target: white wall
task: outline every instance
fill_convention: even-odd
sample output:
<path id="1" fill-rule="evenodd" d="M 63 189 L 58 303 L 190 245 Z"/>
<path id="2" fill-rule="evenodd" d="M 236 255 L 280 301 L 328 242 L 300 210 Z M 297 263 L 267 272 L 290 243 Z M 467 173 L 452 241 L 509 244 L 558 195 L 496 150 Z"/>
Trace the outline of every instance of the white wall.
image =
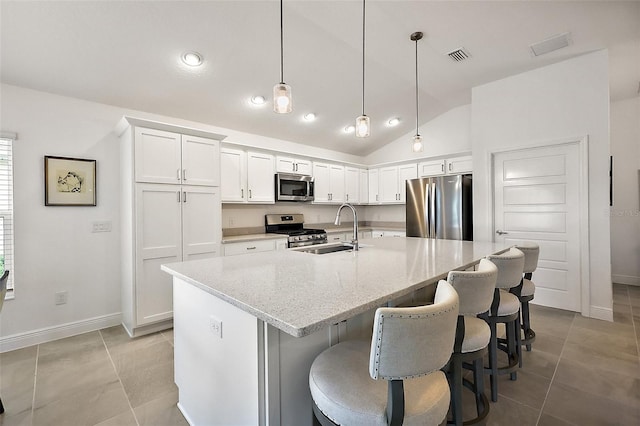
<path id="1" fill-rule="evenodd" d="M 628 284 L 640 285 L 640 132 L 640 96 L 634 98 L 611 103 L 611 154 L 614 158 L 614 204 L 611 208 L 611 243 L 612 277 L 613 282 Z"/>
<path id="2" fill-rule="evenodd" d="M 15 299 L 5 302 L 0 320 L 0 350 L 12 345 L 31 344 L 50 336 L 59 337 L 83 330 L 120 322 L 119 212 L 119 141 L 113 130 L 123 114 L 197 128 L 227 135 L 230 142 L 237 142 L 268 149 L 279 149 L 341 161 L 357 162 L 358 157 L 222 128 L 64 97 L 4 84 L 0 87 L 0 130 L 17 133 L 19 138 L 14 145 L 15 264 Z M 97 159 L 97 207 L 44 207 L 43 159 L 45 155 Z M 92 221 L 112 221 L 112 233 L 91 233 Z M 54 292 L 68 291 L 68 304 L 54 305 Z"/>
<path id="3" fill-rule="evenodd" d="M 468 154 L 471 150 L 471 105 L 465 105 L 450 110 L 428 122 L 419 126 L 420 134 L 423 138 L 424 151 L 420 153 L 412 153 L 412 138 L 415 134 L 415 130 L 373 152 L 364 158 L 365 164 L 369 165 L 408 160 L 414 160 L 418 158 L 443 156 L 460 153 Z M 411 120 L 407 116 L 405 120 Z"/>
<path id="4" fill-rule="evenodd" d="M 472 92 L 472 145 L 474 160 L 474 237 L 479 240 L 492 240 L 492 201 L 490 155 L 491 151 L 508 147 L 530 146 L 538 142 L 589 136 L 589 179 L 590 287 L 590 312 L 584 314 L 602 317 L 612 317 L 611 263 L 609 242 L 608 185 L 609 135 L 609 92 L 608 55 L 606 51 L 599 51 L 474 88 Z"/>

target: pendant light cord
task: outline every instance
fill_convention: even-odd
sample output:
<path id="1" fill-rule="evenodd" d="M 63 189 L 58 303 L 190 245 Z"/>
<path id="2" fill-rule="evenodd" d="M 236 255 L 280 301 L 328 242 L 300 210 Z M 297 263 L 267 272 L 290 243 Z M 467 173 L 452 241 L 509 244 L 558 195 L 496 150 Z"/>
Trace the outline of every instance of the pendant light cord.
<path id="1" fill-rule="evenodd" d="M 281 51 L 280 72 L 280 84 L 284 84 L 283 71 L 283 0 L 280 0 L 280 45 Z"/>
<path id="2" fill-rule="evenodd" d="M 362 115 L 365 116 L 365 21 L 366 23 L 365 16 L 365 8 L 366 0 L 363 0 L 363 9 L 362 16 L 363 20 L 362 24 L 363 28 L 363 35 L 362 46 L 363 44 L 362 53 Z"/>
<path id="3" fill-rule="evenodd" d="M 418 92 L 419 94 L 418 87 L 418 39 L 416 39 L 415 42 L 415 67 L 416 89 L 416 135 L 419 135 L 418 130 L 418 119 L 419 113 Z"/>

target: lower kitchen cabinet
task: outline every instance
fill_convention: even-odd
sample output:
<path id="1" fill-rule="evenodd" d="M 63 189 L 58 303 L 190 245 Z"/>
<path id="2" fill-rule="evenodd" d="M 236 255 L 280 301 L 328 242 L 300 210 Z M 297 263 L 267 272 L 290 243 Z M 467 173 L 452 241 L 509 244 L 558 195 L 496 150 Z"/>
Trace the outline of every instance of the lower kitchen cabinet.
<path id="1" fill-rule="evenodd" d="M 264 252 L 278 250 L 282 250 L 287 248 L 287 239 L 269 239 L 265 240 L 257 240 L 227 243 L 224 244 L 224 255 L 229 256 L 260 252 Z"/>

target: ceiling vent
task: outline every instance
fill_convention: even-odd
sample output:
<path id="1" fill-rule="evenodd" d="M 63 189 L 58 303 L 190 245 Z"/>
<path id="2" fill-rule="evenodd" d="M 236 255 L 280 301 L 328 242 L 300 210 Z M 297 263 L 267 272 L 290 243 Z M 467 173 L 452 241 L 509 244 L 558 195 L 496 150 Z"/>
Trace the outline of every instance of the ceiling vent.
<path id="1" fill-rule="evenodd" d="M 538 56 L 563 48 L 569 46 L 570 42 L 570 32 L 560 34 L 556 35 L 539 42 L 532 44 L 529 46 L 533 55 Z"/>
<path id="2" fill-rule="evenodd" d="M 460 62 L 465 60 L 469 58 L 470 56 L 466 50 L 462 47 L 459 48 L 447 53 L 448 56 L 453 60 L 457 62 Z"/>

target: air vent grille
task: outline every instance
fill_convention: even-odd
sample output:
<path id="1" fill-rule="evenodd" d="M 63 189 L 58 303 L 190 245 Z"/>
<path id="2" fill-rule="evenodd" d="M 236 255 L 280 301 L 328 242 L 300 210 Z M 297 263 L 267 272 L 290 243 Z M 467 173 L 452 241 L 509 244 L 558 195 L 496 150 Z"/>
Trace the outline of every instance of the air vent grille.
<path id="1" fill-rule="evenodd" d="M 446 54 L 451 58 L 451 59 L 457 62 L 460 62 L 465 60 L 469 58 L 470 56 L 466 50 L 462 47 L 457 49 L 456 49 Z"/>
<path id="2" fill-rule="evenodd" d="M 559 34 L 546 39 L 540 42 L 534 43 L 529 46 L 533 55 L 538 56 L 563 48 L 569 46 L 571 39 L 571 33 L 567 32 L 565 33 Z"/>

